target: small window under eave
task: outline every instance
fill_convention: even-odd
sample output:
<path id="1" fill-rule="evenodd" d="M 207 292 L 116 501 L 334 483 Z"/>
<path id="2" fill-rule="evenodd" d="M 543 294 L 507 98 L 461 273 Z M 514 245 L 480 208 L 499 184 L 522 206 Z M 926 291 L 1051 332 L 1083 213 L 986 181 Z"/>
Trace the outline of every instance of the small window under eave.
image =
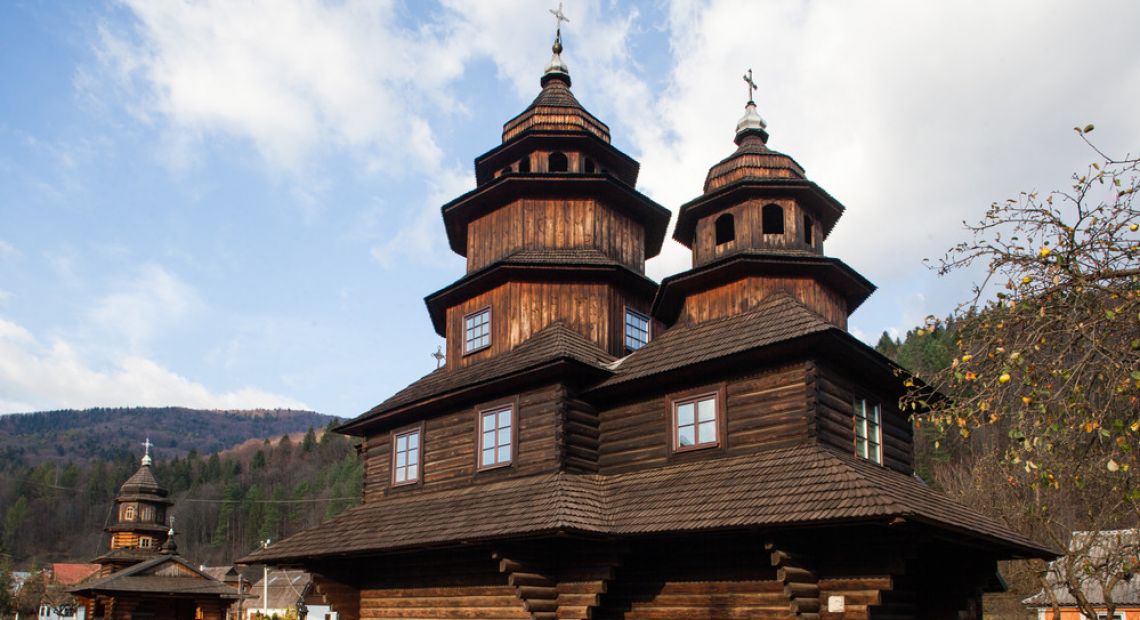
<path id="1" fill-rule="evenodd" d="M 804 214 L 803 217 L 803 229 L 804 243 L 809 246 L 813 245 L 813 221 L 810 215 Z"/>

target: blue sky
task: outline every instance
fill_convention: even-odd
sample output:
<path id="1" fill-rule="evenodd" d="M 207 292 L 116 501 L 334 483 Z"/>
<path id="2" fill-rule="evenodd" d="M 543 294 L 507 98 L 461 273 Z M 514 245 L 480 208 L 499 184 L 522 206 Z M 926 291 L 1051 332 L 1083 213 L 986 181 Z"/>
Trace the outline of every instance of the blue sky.
<path id="1" fill-rule="evenodd" d="M 0 413 L 66 407 L 161 405 L 205 407 L 303 407 L 353 417 L 433 368 L 437 344 L 421 298 L 461 275 L 464 261 L 447 250 L 438 206 L 473 186 L 472 159 L 499 143 L 502 123 L 529 104 L 548 56 L 554 22 L 545 3 L 519 0 L 464 2 L 261 0 L 198 2 L 128 0 L 120 2 L 7 2 L 0 4 Z M 1070 128 L 1092 122 L 1100 147 L 1120 154 L 1140 146 L 1140 37 L 1140 4 L 1132 2 L 845 2 L 693 0 L 630 2 L 566 0 L 565 54 L 579 100 L 612 128 L 614 144 L 642 162 L 640 190 L 671 209 L 698 195 L 707 169 L 733 150 L 732 132 L 745 100 L 744 69 L 753 68 L 773 148 L 789 154 L 849 209 L 824 247 L 879 285 L 879 291 L 853 317 L 851 330 L 872 343 L 883 330 L 906 330 L 930 314 L 944 315 L 968 295 L 970 278 L 939 279 L 921 263 L 964 237 L 960 221 L 979 218 L 988 204 L 1026 190 L 1053 190 L 1092 159 Z M 672 241 L 647 270 L 656 279 L 688 267 L 687 253 Z"/>

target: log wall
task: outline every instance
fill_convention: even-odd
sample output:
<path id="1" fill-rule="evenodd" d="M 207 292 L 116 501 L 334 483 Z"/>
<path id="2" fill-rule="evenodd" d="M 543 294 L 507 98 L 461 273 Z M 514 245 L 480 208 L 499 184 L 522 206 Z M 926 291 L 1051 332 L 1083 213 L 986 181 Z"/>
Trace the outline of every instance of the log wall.
<path id="1" fill-rule="evenodd" d="M 696 223 L 694 241 L 692 245 L 693 265 L 700 266 L 735 251 L 749 249 L 804 250 L 817 254 L 823 254 L 822 228 L 818 218 L 812 217 L 812 245 L 804 243 L 804 210 L 794 199 L 774 199 L 750 200 L 702 218 Z M 774 203 L 784 208 L 784 234 L 763 234 L 762 219 L 763 206 Z M 715 221 L 722 213 L 731 213 L 734 217 L 735 240 L 720 245 L 716 244 Z"/>
<path id="2" fill-rule="evenodd" d="M 394 558 L 390 561 L 371 565 L 367 581 L 360 590 L 359 616 L 362 620 L 398 618 L 402 619 L 427 618 L 440 620 L 461 619 L 528 620 L 532 617 L 505 576 L 499 572 L 497 563 L 485 549 L 455 550 L 443 554 L 429 553 Z"/>
<path id="3" fill-rule="evenodd" d="M 777 581 L 775 570 L 769 566 L 762 548 L 726 541 L 704 540 L 697 544 L 687 538 L 640 545 L 617 570 L 615 579 L 601 598 L 602 604 L 593 617 L 597 619 L 616 620 L 761 619 L 791 619 L 795 617 L 781 582 Z"/>
<path id="4" fill-rule="evenodd" d="M 421 443 L 422 470 L 420 483 L 391 489 L 391 429 L 382 430 L 366 438 L 364 454 L 365 464 L 364 496 L 365 502 L 378 500 L 390 492 L 412 492 L 416 489 L 441 490 L 557 470 L 562 448 L 559 426 L 564 405 L 564 390 L 559 386 L 547 386 L 523 393 L 518 398 L 516 448 L 512 465 L 476 473 L 477 411 L 503 401 L 493 401 L 477 407 L 467 407 L 425 420 Z"/>
<path id="5" fill-rule="evenodd" d="M 596 249 L 613 259 L 640 273 L 644 271 L 645 249 L 645 228 L 634 220 L 592 199 L 570 200 L 552 200 L 520 199 L 501 207 L 470 222 L 467 237 L 468 272 L 474 271 L 519 250 L 526 249 Z"/>
<path id="6" fill-rule="evenodd" d="M 600 444 L 598 454 L 599 472 L 615 473 L 692 459 L 703 459 L 715 454 L 731 456 L 764 449 L 783 447 L 803 442 L 809 433 L 807 363 L 793 363 L 765 370 L 760 373 L 728 380 L 725 385 L 726 401 L 724 426 L 727 430 L 720 447 L 675 454 L 671 452 L 671 413 L 667 399 L 659 395 L 601 411 L 599 415 Z M 677 385 L 678 390 L 699 386 Z"/>
<path id="7" fill-rule="evenodd" d="M 810 277 L 767 277 L 749 276 L 715 288 L 690 295 L 686 298 L 679 316 L 680 323 L 698 323 L 744 313 L 775 294 L 788 294 L 831 323 L 846 330 L 848 313 L 845 299 L 830 288 Z"/>
<path id="8" fill-rule="evenodd" d="M 908 417 L 900 411 L 897 405 L 897 396 L 871 392 L 859 387 L 859 383 L 826 365 L 819 365 L 815 368 L 816 432 L 820 441 L 848 452 L 854 451 L 854 402 L 857 397 L 880 403 L 882 419 L 882 440 L 883 464 L 908 475 L 913 473 L 913 427 Z"/>
<path id="9" fill-rule="evenodd" d="M 470 365 L 509 351 L 540 330 L 556 322 L 562 322 L 614 356 L 624 355 L 624 313 L 626 305 L 648 315 L 650 302 L 602 283 L 548 282 L 508 282 L 448 309 L 446 323 L 448 368 L 455 368 Z M 487 307 L 491 307 L 491 342 L 489 347 L 469 354 L 464 354 L 464 316 Z"/>

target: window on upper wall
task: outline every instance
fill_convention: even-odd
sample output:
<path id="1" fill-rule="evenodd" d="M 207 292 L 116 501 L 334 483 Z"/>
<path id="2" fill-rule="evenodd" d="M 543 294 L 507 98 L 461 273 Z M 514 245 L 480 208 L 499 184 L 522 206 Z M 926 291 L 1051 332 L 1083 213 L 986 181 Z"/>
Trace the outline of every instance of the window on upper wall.
<path id="1" fill-rule="evenodd" d="M 855 454 L 860 457 L 881 464 L 882 460 L 882 443 L 881 408 L 879 404 L 863 399 L 857 399 L 854 404 L 855 413 L 854 418 L 854 436 Z"/>
<path id="2" fill-rule="evenodd" d="M 646 315 L 627 307 L 625 311 L 624 340 L 625 347 L 627 351 L 635 351 L 646 345 L 650 339 L 650 318 Z"/>
<path id="3" fill-rule="evenodd" d="M 548 158 L 548 171 L 553 172 L 567 172 L 569 166 L 567 157 L 564 153 L 558 152 L 551 152 Z"/>
<path id="4" fill-rule="evenodd" d="M 584 167 L 583 169 L 586 174 L 591 174 L 596 172 L 596 168 L 595 164 L 593 160 L 589 158 L 584 158 Z"/>
<path id="5" fill-rule="evenodd" d="M 764 206 L 762 209 L 762 230 L 763 234 L 784 234 L 784 210 L 780 205 L 772 203 Z"/>
<path id="6" fill-rule="evenodd" d="M 735 238 L 734 216 L 730 213 L 724 213 L 715 220 L 715 242 L 718 246 L 734 240 Z"/>
<path id="7" fill-rule="evenodd" d="M 121 515 L 121 520 L 126 521 L 131 521 L 135 520 L 136 512 L 136 507 L 133 505 L 125 505 L 122 510 Z"/>
<path id="8" fill-rule="evenodd" d="M 513 406 L 503 406 L 479 412 L 479 450 L 478 463 L 480 469 L 491 468 L 511 464 L 514 439 L 514 431 Z"/>
<path id="9" fill-rule="evenodd" d="M 464 316 L 464 332 L 465 336 L 464 347 L 464 354 L 472 353 L 490 346 L 491 340 L 491 307 Z"/>
<path id="10" fill-rule="evenodd" d="M 153 541 L 150 537 L 143 536 L 139 538 L 139 548 L 148 548 L 152 547 Z"/>
<path id="11" fill-rule="evenodd" d="M 154 511 L 153 507 L 149 506 L 143 506 L 140 510 L 140 520 L 146 522 L 153 522 L 154 516 Z"/>
<path id="12" fill-rule="evenodd" d="M 810 246 L 813 244 L 813 221 L 810 215 L 804 214 L 803 217 L 803 231 L 804 243 Z"/>
<path id="13" fill-rule="evenodd" d="M 673 447 L 674 451 L 680 451 L 718 446 L 720 441 L 719 432 L 718 392 L 712 392 L 682 399 L 674 400 L 672 404 Z"/>
<path id="14" fill-rule="evenodd" d="M 395 433 L 393 437 L 393 484 L 398 485 L 418 482 L 420 477 L 420 463 L 421 429 L 417 427 Z"/>
<path id="15" fill-rule="evenodd" d="M 529 155 L 521 159 L 518 164 L 518 172 L 523 173 L 530 173 L 530 162 Z"/>

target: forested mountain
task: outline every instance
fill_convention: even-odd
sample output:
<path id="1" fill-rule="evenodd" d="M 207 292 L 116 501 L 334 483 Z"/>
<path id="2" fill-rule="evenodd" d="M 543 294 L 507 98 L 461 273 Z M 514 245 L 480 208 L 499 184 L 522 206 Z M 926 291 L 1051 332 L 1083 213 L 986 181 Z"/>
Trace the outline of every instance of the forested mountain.
<path id="1" fill-rule="evenodd" d="M 180 552 L 191 561 L 206 564 L 228 563 L 253 549 L 261 539 L 276 540 L 326 519 L 359 502 L 363 470 L 352 441 L 344 436 L 310 428 L 305 432 L 263 440 L 248 441 L 234 449 L 203 455 L 193 448 L 184 456 L 167 457 L 172 450 L 158 450 L 153 473 L 171 493 Z M 0 560 L 9 560 L 19 568 L 35 568 L 54 561 L 85 562 L 107 550 L 108 540 L 102 530 L 110 520 L 114 497 L 122 483 L 138 468 L 141 451 L 119 453 L 112 459 L 93 458 L 63 462 L 48 459 L 36 465 L 0 459 Z M 216 435 L 210 427 L 198 427 L 197 434 Z M 216 416 L 232 422 L 229 416 Z"/>
<path id="2" fill-rule="evenodd" d="M 0 462 L 34 466 L 50 460 L 63 464 L 95 460 L 112 461 L 141 450 L 140 443 L 148 436 L 156 449 L 156 455 L 162 458 L 185 457 L 193 450 L 200 454 L 208 454 L 229 448 L 252 438 L 278 437 L 284 434 L 302 432 L 311 427 L 322 428 L 337 418 L 309 411 L 274 409 L 244 410 L 200 410 L 175 407 L 101 408 L 82 410 L 64 410 L 0 416 Z"/>

